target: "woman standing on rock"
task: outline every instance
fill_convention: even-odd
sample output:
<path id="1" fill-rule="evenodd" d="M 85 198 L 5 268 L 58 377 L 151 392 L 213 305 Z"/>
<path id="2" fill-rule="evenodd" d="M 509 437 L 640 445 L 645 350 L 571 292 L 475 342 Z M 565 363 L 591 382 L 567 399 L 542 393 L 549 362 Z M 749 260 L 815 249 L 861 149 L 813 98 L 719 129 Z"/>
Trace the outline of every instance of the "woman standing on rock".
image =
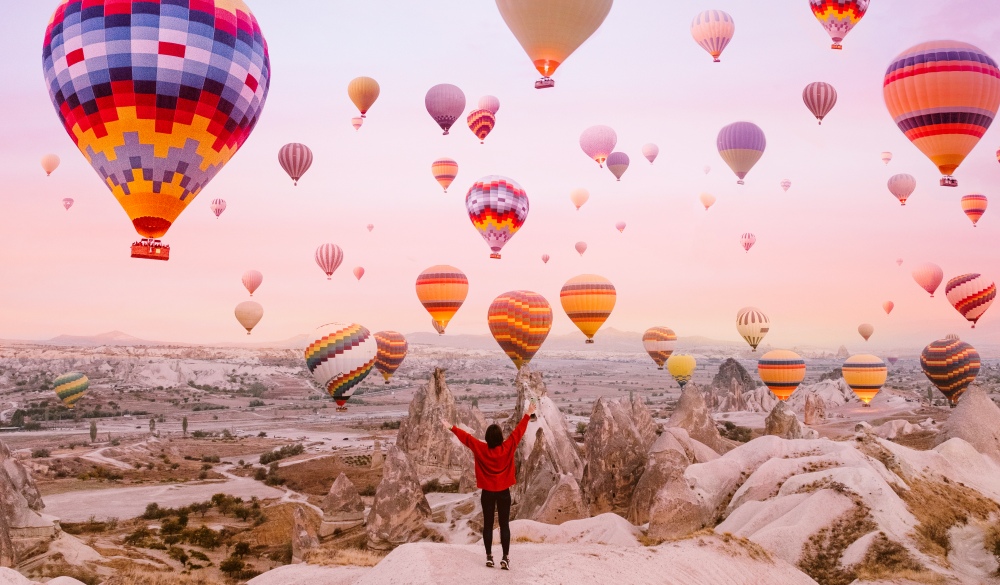
<path id="1" fill-rule="evenodd" d="M 506 441 L 498 424 L 492 424 L 486 429 L 485 443 L 442 419 L 443 426 L 456 435 L 463 444 L 472 450 L 475 460 L 475 471 L 477 486 L 482 490 L 481 499 L 484 520 L 483 529 L 483 540 L 487 555 L 486 567 L 493 567 L 492 547 L 494 518 L 494 511 L 499 518 L 499 523 L 503 556 L 500 565 L 502 569 L 509 570 L 509 560 L 510 534 L 509 523 L 511 502 L 510 487 L 516 483 L 514 460 L 516 449 L 526 430 L 530 417 L 536 410 L 533 402 Z"/>

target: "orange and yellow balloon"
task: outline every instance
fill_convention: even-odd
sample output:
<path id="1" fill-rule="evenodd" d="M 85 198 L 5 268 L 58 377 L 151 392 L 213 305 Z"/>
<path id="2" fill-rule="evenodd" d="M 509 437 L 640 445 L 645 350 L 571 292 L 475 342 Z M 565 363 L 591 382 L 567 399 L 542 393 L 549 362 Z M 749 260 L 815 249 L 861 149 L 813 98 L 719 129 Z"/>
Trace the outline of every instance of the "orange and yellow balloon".
<path id="1" fill-rule="evenodd" d="M 440 327 L 439 334 L 443 335 L 448 324 L 465 301 L 468 293 L 469 283 L 465 274 L 456 267 L 447 265 L 435 265 L 423 271 L 416 279 L 416 294 L 421 303 L 431 316 L 435 323 Z"/>
<path id="2" fill-rule="evenodd" d="M 674 331 L 668 327 L 656 326 L 646 330 L 643 335 L 642 340 L 644 348 L 661 371 L 666 362 L 672 354 L 677 342 L 677 337 Z"/>
<path id="3" fill-rule="evenodd" d="M 379 96 L 380 92 L 380 86 L 373 78 L 361 76 L 354 79 L 348 84 L 348 94 L 350 98 L 359 111 L 361 118 L 366 118 L 367 113 Z"/>
<path id="4" fill-rule="evenodd" d="M 607 279 L 601 276 L 592 274 L 584 274 L 572 278 L 565 283 L 560 292 L 560 298 L 562 306 L 568 317 L 584 334 L 587 338 L 585 343 L 594 343 L 593 337 L 611 314 L 616 302 L 616 291 L 614 285 Z"/>
<path id="5" fill-rule="evenodd" d="M 779 400 L 783 402 L 788 400 L 803 380 L 806 372 L 806 366 L 804 361 L 797 353 L 786 350 L 773 350 L 764 354 L 758 361 L 758 372 L 761 379 L 764 383 Z"/>
<path id="6" fill-rule="evenodd" d="M 551 329 L 553 314 L 550 306 L 546 299 L 535 292 L 520 290 L 503 293 L 495 298 L 488 310 L 488 324 L 493 337 L 519 370 L 532 359 L 543 343 Z"/>
<path id="7" fill-rule="evenodd" d="M 860 354 L 848 358 L 842 365 L 842 374 L 845 381 L 855 394 L 867 407 L 883 386 L 887 378 L 887 366 L 881 359 L 876 356 L 868 354 Z"/>

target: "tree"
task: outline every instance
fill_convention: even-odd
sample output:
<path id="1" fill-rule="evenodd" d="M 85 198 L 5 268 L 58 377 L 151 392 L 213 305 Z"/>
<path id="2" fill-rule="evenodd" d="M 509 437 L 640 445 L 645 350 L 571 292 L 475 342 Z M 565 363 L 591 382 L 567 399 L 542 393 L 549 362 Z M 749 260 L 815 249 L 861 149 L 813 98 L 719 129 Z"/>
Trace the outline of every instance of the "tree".
<path id="1" fill-rule="evenodd" d="M 238 574 L 242 572 L 245 566 L 245 562 L 235 557 L 229 557 L 221 562 L 219 565 L 220 570 L 228 575 L 232 578 L 235 578 Z"/>
<path id="2" fill-rule="evenodd" d="M 91 420 L 90 425 L 90 431 L 89 429 L 90 438 L 92 443 L 96 441 L 97 433 L 97 428 L 96 421 Z"/>
<path id="3" fill-rule="evenodd" d="M 185 437 L 187 436 L 188 426 L 188 420 L 186 416 L 182 418 L 182 427 L 183 433 Z"/>
<path id="4" fill-rule="evenodd" d="M 150 433 L 155 432 L 156 426 L 156 422 L 154 418 L 150 418 L 149 421 L 149 429 Z"/>
<path id="5" fill-rule="evenodd" d="M 17 409 L 12 416 L 11 421 L 11 426 L 19 427 L 23 427 L 24 423 L 25 411 L 21 409 Z"/>

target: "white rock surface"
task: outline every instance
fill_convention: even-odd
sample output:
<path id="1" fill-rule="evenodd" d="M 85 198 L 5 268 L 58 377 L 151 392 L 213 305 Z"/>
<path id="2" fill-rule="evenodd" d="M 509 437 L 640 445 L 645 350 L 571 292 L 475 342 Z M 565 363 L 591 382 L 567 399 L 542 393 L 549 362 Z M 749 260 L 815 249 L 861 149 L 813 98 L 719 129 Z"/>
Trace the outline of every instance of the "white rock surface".
<path id="1" fill-rule="evenodd" d="M 371 570 L 371 568 L 365 567 L 344 566 L 328 567 L 304 564 L 297 564 L 293 565 L 286 565 L 266 572 L 248 581 L 246 585 L 351 585 Z M 4 585 L 1 580 L 0 585 Z"/>
<path id="2" fill-rule="evenodd" d="M 988 455 L 1000 463 L 1000 409 L 980 386 L 973 386 L 961 396 L 958 404 L 947 421 L 942 425 L 941 442 L 953 438 L 960 438 L 971 444 L 979 452 Z"/>

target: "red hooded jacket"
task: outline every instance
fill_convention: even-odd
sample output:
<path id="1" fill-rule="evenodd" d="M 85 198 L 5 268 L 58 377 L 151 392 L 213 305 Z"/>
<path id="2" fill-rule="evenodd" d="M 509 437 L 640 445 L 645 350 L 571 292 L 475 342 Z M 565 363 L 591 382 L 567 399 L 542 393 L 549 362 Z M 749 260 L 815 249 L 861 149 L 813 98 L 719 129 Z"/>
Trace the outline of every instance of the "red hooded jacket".
<path id="1" fill-rule="evenodd" d="M 462 443 L 472 450 L 475 460 L 475 471 L 477 487 L 489 491 L 503 491 L 516 483 L 514 460 L 515 451 L 527 428 L 529 416 L 525 415 L 510 435 L 500 446 L 490 449 L 487 444 L 455 426 L 450 429 L 457 436 Z"/>

